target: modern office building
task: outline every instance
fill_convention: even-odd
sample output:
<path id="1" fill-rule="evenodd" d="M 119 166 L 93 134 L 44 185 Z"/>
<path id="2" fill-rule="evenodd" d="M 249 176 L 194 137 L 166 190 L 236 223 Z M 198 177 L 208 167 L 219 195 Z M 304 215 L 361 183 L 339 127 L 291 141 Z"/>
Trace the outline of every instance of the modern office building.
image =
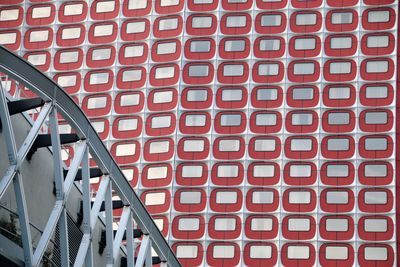
<path id="1" fill-rule="evenodd" d="M 39 68 L 66 90 L 85 112 L 184 266 L 397 266 L 398 222 L 396 185 L 397 147 L 396 117 L 399 3 L 395 0 L 96 0 L 86 1 L 0 0 L 0 42 Z M 30 91 L 6 82 L 10 95 L 22 98 L 32 97 Z M 68 165 L 75 147 L 68 147 L 63 159 Z M 70 133 L 71 129 L 60 120 L 62 133 Z M 93 181 L 93 193 L 99 184 Z M 122 210 L 113 210 L 117 218 Z"/>

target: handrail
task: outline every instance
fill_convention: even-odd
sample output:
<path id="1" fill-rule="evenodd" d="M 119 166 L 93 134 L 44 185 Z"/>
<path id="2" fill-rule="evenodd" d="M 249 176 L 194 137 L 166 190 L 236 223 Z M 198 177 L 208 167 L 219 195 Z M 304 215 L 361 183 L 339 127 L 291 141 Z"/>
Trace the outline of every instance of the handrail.
<path id="1" fill-rule="evenodd" d="M 82 139 L 86 139 L 88 145 L 92 156 L 105 174 L 109 174 L 124 204 L 129 206 L 133 210 L 132 214 L 136 222 L 145 234 L 150 234 L 153 241 L 153 247 L 160 258 L 171 266 L 181 266 L 177 258 L 137 195 L 132 188 L 119 167 L 100 138 L 88 119 L 81 109 L 65 91 L 51 79 L 37 69 L 31 64 L 2 46 L 0 46 L 0 71 L 5 73 L 31 90 L 47 102 L 53 102 L 57 109 Z"/>

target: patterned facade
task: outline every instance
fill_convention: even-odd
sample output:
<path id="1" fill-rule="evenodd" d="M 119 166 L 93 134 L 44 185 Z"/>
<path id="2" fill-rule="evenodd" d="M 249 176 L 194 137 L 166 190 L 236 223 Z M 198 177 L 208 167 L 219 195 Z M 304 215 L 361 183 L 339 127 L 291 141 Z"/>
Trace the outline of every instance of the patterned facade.
<path id="1" fill-rule="evenodd" d="M 147 207 L 184 266 L 396 266 L 396 87 L 398 2 L 394 0 L 96 0 L 84 1 L 0 0 L 0 43 L 15 51 L 57 81 L 82 107 Z M 12 83 L 5 83 L 10 93 L 18 97 L 32 97 L 31 92 Z M 68 163 L 74 147 L 65 147 L 64 160 Z M 94 180 L 92 185 L 94 194 L 99 182 Z M 116 224 L 121 210 L 114 210 Z M 70 132 L 69 127 L 63 127 L 61 118 L 62 132 Z"/>

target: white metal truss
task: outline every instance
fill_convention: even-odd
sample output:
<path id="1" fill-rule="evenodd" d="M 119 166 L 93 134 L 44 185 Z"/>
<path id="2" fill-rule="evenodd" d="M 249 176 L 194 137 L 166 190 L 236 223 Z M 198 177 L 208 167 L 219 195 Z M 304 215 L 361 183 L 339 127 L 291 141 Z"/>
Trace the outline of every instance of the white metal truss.
<path id="1" fill-rule="evenodd" d="M 93 231 L 103 203 L 105 208 L 106 243 L 106 256 L 107 266 L 116 266 L 120 255 L 120 248 L 127 252 L 127 266 L 152 266 L 152 247 L 161 259 L 163 266 L 180 266 L 179 262 L 159 230 L 97 134 L 87 118 L 79 107 L 61 88 L 50 79 L 27 62 L 6 49 L 0 46 L 0 71 L 31 90 L 46 102 L 38 115 L 21 147 L 17 148 L 10 117 L 5 89 L 0 88 L 0 115 L 7 146 L 9 166 L 4 175 L 0 179 L 0 201 L 12 182 L 14 186 L 20 224 L 25 266 L 39 266 L 58 224 L 61 256 L 61 266 L 94 266 L 92 242 Z M 47 120 L 49 121 L 53 163 L 56 201 L 44 229 L 37 246 L 33 249 L 27 208 L 20 170 L 22 165 L 38 137 Z M 81 227 L 83 235 L 75 261 L 71 262 L 69 251 L 66 204 L 76 176 L 81 167 L 83 203 L 83 223 Z M 61 156 L 61 146 L 57 114 L 61 114 L 79 136 L 79 140 L 75 145 L 75 153 L 65 178 L 63 171 L 64 166 Z M 93 204 L 90 194 L 90 169 L 89 152 L 103 173 L 100 185 Z M 113 226 L 113 214 L 112 189 L 116 192 L 124 205 L 119 227 L 114 237 Z M 144 234 L 136 261 L 134 250 L 134 221 Z M 123 245 L 124 234 L 126 241 Z"/>

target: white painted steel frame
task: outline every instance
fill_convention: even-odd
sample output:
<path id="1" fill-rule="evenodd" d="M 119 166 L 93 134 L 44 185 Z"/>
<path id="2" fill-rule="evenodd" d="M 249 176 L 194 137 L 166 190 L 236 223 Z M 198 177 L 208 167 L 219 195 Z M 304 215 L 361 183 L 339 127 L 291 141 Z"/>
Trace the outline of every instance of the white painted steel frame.
<path id="1" fill-rule="evenodd" d="M 154 222 L 116 163 L 82 111 L 69 95 L 50 79 L 26 61 L 0 46 L 0 71 L 29 88 L 46 102 L 21 147 L 17 152 L 4 90 L 0 88 L 1 102 L 0 106 L 1 118 L 6 139 L 10 165 L 0 182 L 0 200 L 13 180 L 17 201 L 19 217 L 21 221 L 22 238 L 25 257 L 25 266 L 39 266 L 43 256 L 58 223 L 59 225 L 61 260 L 62 266 L 69 266 L 71 262 L 68 253 L 68 231 L 66 221 L 66 201 L 80 165 L 82 165 L 83 214 L 83 235 L 74 266 L 93 266 L 93 255 L 91 243 L 92 235 L 102 203 L 105 202 L 106 239 L 107 243 L 106 252 L 107 266 L 116 266 L 124 233 L 126 230 L 127 256 L 128 267 L 134 266 L 133 221 L 134 219 L 144 234 L 135 266 L 152 266 L 152 246 L 162 261 L 162 266 L 181 266 L 176 257 Z M 19 171 L 21 165 L 37 137 L 48 116 L 50 123 L 56 193 L 56 201 L 36 249 L 33 251 L 22 181 Z M 58 132 L 57 112 L 59 112 L 77 133 L 81 140 L 76 145 L 76 152 L 64 181 L 62 165 L 60 139 Z M 89 149 L 93 158 L 104 174 L 92 208 L 89 187 Z M 112 189 L 114 189 L 125 205 L 118 230 L 114 238 L 112 212 Z"/>

